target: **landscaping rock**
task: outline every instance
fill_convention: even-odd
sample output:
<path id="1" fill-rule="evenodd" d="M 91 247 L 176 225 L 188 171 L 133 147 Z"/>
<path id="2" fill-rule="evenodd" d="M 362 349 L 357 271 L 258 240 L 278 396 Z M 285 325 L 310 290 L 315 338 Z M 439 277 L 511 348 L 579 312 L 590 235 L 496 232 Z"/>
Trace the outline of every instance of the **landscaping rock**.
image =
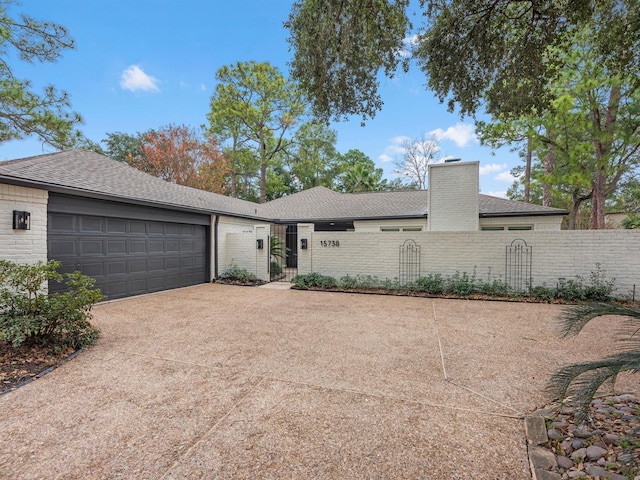
<path id="1" fill-rule="evenodd" d="M 608 451 L 603 448 L 595 445 L 592 445 L 586 448 L 586 456 L 591 460 L 598 460 L 598 459 L 603 457 L 607 452 Z"/>
<path id="2" fill-rule="evenodd" d="M 556 461 L 559 467 L 564 469 L 567 470 L 575 466 L 575 463 L 569 458 L 565 456 L 557 455 L 556 457 Z"/>

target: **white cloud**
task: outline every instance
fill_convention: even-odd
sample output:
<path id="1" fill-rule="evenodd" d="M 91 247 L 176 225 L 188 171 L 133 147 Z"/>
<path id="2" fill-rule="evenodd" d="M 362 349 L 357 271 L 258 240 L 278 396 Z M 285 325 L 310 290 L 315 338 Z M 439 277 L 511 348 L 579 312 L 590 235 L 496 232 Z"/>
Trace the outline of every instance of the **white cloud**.
<path id="1" fill-rule="evenodd" d="M 492 191 L 484 193 L 487 195 L 502 198 L 507 198 L 507 192 L 505 191 Z"/>
<path id="2" fill-rule="evenodd" d="M 499 172 L 507 168 L 507 163 L 502 163 L 504 164 L 491 164 L 480 166 L 479 170 L 479 174 L 481 175 L 485 175 L 490 173 Z"/>
<path id="3" fill-rule="evenodd" d="M 147 74 L 137 65 L 131 65 L 123 71 L 121 76 L 120 85 L 122 89 L 133 91 L 140 91 L 159 92 L 158 81 L 157 79 Z"/>
<path id="4" fill-rule="evenodd" d="M 206 91 L 206 87 L 205 84 L 200 84 L 200 90 L 202 91 Z"/>
<path id="5" fill-rule="evenodd" d="M 519 180 L 519 178 L 514 176 L 508 171 L 507 172 L 503 172 L 496 176 L 494 180 L 505 182 L 512 183 L 518 180 Z"/>
<path id="6" fill-rule="evenodd" d="M 384 152 L 379 156 L 379 160 L 383 162 L 391 162 L 396 160 L 400 156 L 404 155 L 404 149 L 403 145 L 406 141 L 410 141 L 410 138 L 405 136 L 398 136 L 391 139 L 391 144 L 385 148 Z"/>
<path id="7" fill-rule="evenodd" d="M 180 80 L 179 82 L 179 86 L 182 88 L 188 88 L 190 86 L 187 82 Z"/>
<path id="8" fill-rule="evenodd" d="M 397 54 L 402 57 L 410 57 L 412 52 L 413 48 L 417 45 L 418 35 L 412 35 L 414 36 L 407 37 L 402 40 L 406 48 L 400 49 Z"/>
<path id="9" fill-rule="evenodd" d="M 475 133 L 475 128 L 473 125 L 461 123 L 457 123 L 455 126 L 447 128 L 447 130 L 437 129 L 428 132 L 428 135 L 432 135 L 437 141 L 448 140 L 455 142 L 458 147 L 464 147 L 471 142 L 479 142 Z"/>

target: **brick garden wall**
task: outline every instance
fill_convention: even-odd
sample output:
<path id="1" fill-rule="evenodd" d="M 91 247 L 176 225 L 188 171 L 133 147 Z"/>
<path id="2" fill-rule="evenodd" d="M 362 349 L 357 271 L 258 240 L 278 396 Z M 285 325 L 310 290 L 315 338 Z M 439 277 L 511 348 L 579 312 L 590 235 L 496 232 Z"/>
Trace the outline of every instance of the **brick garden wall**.
<path id="1" fill-rule="evenodd" d="M 371 275 L 383 279 L 393 279 L 399 277 L 399 248 L 408 239 L 414 240 L 421 248 L 420 257 L 420 274 L 437 273 L 452 275 L 457 271 L 472 274 L 475 268 L 478 277 L 486 280 L 490 271 L 493 276 L 504 279 L 505 269 L 506 247 L 515 239 L 523 239 L 532 249 L 531 271 L 534 285 L 555 286 L 559 278 L 574 278 L 581 275 L 587 283 L 598 262 L 604 270 L 608 279 L 615 278 L 616 295 L 628 296 L 636 284 L 636 299 L 640 291 L 640 232 L 627 230 L 584 231 L 458 232 L 419 232 L 413 233 L 371 232 L 367 233 L 347 232 L 315 232 L 308 226 L 299 225 L 299 239 L 308 237 L 309 249 L 298 251 L 299 273 L 307 273 L 311 271 L 338 278 L 347 275 Z"/>
<path id="2" fill-rule="evenodd" d="M 0 259 L 21 263 L 35 263 L 39 261 L 47 262 L 47 213 L 48 191 L 4 184 L 0 183 Z M 31 212 L 31 230 L 13 230 L 13 214 L 14 210 Z"/>

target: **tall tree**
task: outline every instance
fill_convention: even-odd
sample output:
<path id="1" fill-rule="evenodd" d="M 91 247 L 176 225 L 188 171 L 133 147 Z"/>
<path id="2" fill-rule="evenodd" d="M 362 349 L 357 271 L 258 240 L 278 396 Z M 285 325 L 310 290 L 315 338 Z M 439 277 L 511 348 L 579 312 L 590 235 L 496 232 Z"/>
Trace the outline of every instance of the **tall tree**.
<path id="1" fill-rule="evenodd" d="M 107 137 L 101 141 L 107 147 L 103 150 L 107 156 L 111 158 L 128 164 L 137 168 L 142 160 L 143 152 L 143 147 L 148 141 L 148 134 L 140 133 L 133 135 L 120 132 L 115 132 L 111 133 L 106 133 Z"/>
<path id="2" fill-rule="evenodd" d="M 396 161 L 396 169 L 394 173 L 405 177 L 416 183 L 418 189 L 427 189 L 427 178 L 429 165 L 438 162 L 438 155 L 441 150 L 435 136 L 429 136 L 424 134 L 419 137 L 412 139 L 405 139 L 403 142 L 403 151 L 402 158 Z"/>
<path id="3" fill-rule="evenodd" d="M 30 81 L 16 78 L 8 60 L 15 54 L 19 60 L 30 63 L 41 62 L 55 62 L 62 54 L 62 50 L 75 48 L 74 42 L 65 27 L 54 23 L 36 20 L 24 14 L 15 17 L 9 16 L 8 7 L 15 3 L 8 0 L 0 0 L 0 142 L 24 138 L 33 135 L 45 143 L 61 149 L 68 147 L 77 142 L 80 135 L 76 127 L 82 120 L 79 114 L 68 110 L 70 106 L 69 95 L 63 91 L 59 91 L 52 85 L 46 86 L 42 94 L 36 93 L 32 88 Z"/>
<path id="4" fill-rule="evenodd" d="M 376 168 L 375 163 L 365 154 L 359 150 L 355 149 L 351 149 L 340 157 L 338 169 L 341 173 L 337 177 L 337 189 L 346 193 L 351 193 L 375 191 L 381 191 L 386 190 L 388 186 L 386 179 L 383 179 L 383 170 L 380 168 Z"/>
<path id="5" fill-rule="evenodd" d="M 215 75 L 219 83 L 211 99 L 211 109 L 208 115 L 210 133 L 219 137 L 226 141 L 230 138 L 235 139 L 234 149 L 247 148 L 255 152 L 259 162 L 259 179 L 260 203 L 266 202 L 267 184 L 267 176 L 269 168 L 290 146 L 292 141 L 288 135 L 294 128 L 300 118 L 305 112 L 306 107 L 297 85 L 287 80 L 277 68 L 266 62 L 261 63 L 253 62 L 238 62 L 231 66 L 222 66 Z"/>
<path id="6" fill-rule="evenodd" d="M 339 155 L 335 147 L 337 136 L 335 131 L 330 129 L 322 123 L 309 122 L 304 124 L 296 131 L 290 157 L 290 172 L 299 190 L 304 190 L 318 186 L 333 187 L 334 179 L 337 174 L 336 165 Z"/>
<path id="7" fill-rule="evenodd" d="M 195 129 L 183 125 L 179 126 L 170 125 L 146 134 L 147 143 L 142 146 L 142 158 L 136 167 L 148 173 L 170 182 L 218 193 L 225 193 L 225 179 L 229 171 L 227 160 L 222 156 L 214 139 L 205 137 Z"/>
<path id="8" fill-rule="evenodd" d="M 543 185 L 543 204 L 549 205 L 551 201 L 550 185 L 570 192 L 572 199 L 572 218 L 576 215 L 582 203 L 589 201 L 591 205 L 589 228 L 594 229 L 605 228 L 605 203 L 608 197 L 615 193 L 622 178 L 640 164 L 640 63 L 632 56 L 626 65 L 609 63 L 594 43 L 595 33 L 590 25 L 567 32 L 557 46 L 550 47 L 549 82 L 547 89 L 550 97 L 548 108 L 539 113 L 535 112 L 512 119 L 507 118 L 490 126 L 483 125 L 483 138 L 502 137 L 512 129 L 525 131 L 528 139 L 534 144 L 542 169 L 537 178 Z"/>
<path id="9" fill-rule="evenodd" d="M 290 67 L 292 76 L 311 99 L 313 112 L 322 121 L 337 120 L 352 114 L 361 115 L 363 119 L 372 118 L 384 103 L 378 93 L 378 71 L 383 70 L 386 75 L 392 77 L 400 61 L 397 53 L 403 49 L 403 40 L 410 24 L 405 12 L 410 0 L 305 0 L 295 2 L 288 21 L 285 25 L 290 31 L 289 43 L 296 53 Z"/>
<path id="10" fill-rule="evenodd" d="M 568 29 L 596 21 L 594 42 L 610 64 L 618 63 L 638 51 L 640 6 L 636 0 L 422 0 L 424 24 L 419 27 L 419 34 L 413 43 L 412 57 L 426 75 L 428 87 L 452 110 L 457 107 L 461 114 L 474 114 L 483 108 L 492 114 L 520 115 L 533 109 L 544 110 L 550 99 L 546 92 L 547 72 L 542 66 L 547 47 L 555 45 Z M 414 33 L 409 19 L 414 13 L 408 0 L 300 0 L 295 2 L 285 26 L 291 31 L 289 41 L 294 51 L 291 73 L 311 99 L 315 112 L 325 118 L 341 118 L 355 113 L 370 119 L 383 105 L 377 90 L 380 72 L 392 77 L 401 61 L 404 41 Z"/>

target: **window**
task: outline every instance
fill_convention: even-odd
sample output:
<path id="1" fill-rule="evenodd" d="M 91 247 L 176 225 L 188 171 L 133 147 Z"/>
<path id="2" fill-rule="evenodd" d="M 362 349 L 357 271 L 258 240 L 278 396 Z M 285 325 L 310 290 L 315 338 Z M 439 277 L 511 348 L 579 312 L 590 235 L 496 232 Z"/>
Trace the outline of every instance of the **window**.
<path id="1" fill-rule="evenodd" d="M 482 226 L 481 229 L 483 231 L 502 231 L 506 230 L 511 231 L 528 231 L 533 230 L 532 225 L 516 225 L 512 226 Z"/>
<path id="2" fill-rule="evenodd" d="M 424 229 L 421 227 L 381 227 L 380 230 L 382 232 L 401 232 L 399 231 L 406 232 L 420 232 Z"/>
<path id="3" fill-rule="evenodd" d="M 484 226 L 480 229 L 483 231 L 504 231 L 504 227 L 500 226 Z"/>

